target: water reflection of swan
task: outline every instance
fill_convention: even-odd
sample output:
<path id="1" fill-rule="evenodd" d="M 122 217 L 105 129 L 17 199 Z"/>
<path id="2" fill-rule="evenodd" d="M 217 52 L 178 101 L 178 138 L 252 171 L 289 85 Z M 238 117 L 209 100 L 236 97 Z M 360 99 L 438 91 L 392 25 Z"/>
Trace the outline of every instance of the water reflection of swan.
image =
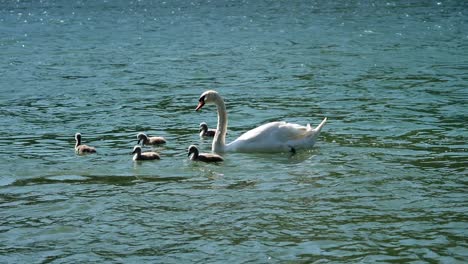
<path id="1" fill-rule="evenodd" d="M 326 122 L 326 117 L 316 128 L 312 128 L 309 124 L 305 126 L 283 122 L 273 122 L 265 124 L 246 132 L 234 141 L 225 145 L 225 139 L 227 127 L 227 116 L 225 104 L 223 99 L 216 91 L 210 90 L 205 92 L 200 96 L 198 105 L 196 110 L 200 109 L 206 104 L 215 104 L 217 107 L 218 117 L 217 132 L 214 138 L 212 146 L 212 151 L 217 153 L 230 152 L 277 152 L 290 151 L 294 152 L 299 149 L 307 149 L 313 146 L 321 130 Z"/>

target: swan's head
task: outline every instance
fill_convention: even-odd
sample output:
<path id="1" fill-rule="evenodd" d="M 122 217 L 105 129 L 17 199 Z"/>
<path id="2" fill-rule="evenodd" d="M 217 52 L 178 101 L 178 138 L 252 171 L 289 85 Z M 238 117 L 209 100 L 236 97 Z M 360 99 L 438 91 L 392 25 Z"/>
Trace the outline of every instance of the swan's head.
<path id="1" fill-rule="evenodd" d="M 80 141 L 81 141 L 81 134 L 80 133 L 76 133 L 75 136 L 75 140 Z"/>
<path id="2" fill-rule="evenodd" d="M 200 96 L 198 105 L 196 109 L 195 110 L 197 111 L 203 107 L 206 103 L 213 103 L 220 98 L 219 94 L 215 91 L 213 90 L 210 90 L 206 91 Z"/>
<path id="3" fill-rule="evenodd" d="M 194 145 L 190 145 L 192 146 L 189 146 L 188 151 L 188 156 L 192 155 L 193 153 L 194 157 L 197 157 L 199 153 L 199 152 L 198 148 Z"/>
<path id="4" fill-rule="evenodd" d="M 140 146 L 138 145 L 136 146 L 135 146 L 131 154 L 140 153 L 141 155 L 142 150 Z"/>
<path id="5" fill-rule="evenodd" d="M 206 131 L 208 131 L 208 127 L 207 123 L 203 122 L 201 124 L 200 122 L 200 127 L 198 128 L 200 128 L 199 132 Z"/>
<path id="6" fill-rule="evenodd" d="M 137 144 L 140 144 L 140 140 L 141 141 L 145 142 L 147 140 L 148 136 L 146 134 L 142 133 L 138 133 L 137 136 L 138 141 Z"/>

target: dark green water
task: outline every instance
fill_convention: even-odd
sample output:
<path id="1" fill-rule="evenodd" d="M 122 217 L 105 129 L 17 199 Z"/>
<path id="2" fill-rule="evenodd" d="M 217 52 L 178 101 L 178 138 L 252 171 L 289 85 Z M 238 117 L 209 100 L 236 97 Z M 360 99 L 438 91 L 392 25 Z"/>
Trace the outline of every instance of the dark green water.
<path id="1" fill-rule="evenodd" d="M 468 261 L 467 133 L 468 73 L 468 5 L 463 1 L 231 1 L 0 1 L 0 241 L 0 263 L 379 263 L 464 263 Z M 225 97 L 229 116 L 228 143 L 247 130 L 270 121 L 282 120 L 315 126 L 326 116 L 329 120 L 313 150 L 295 154 L 226 154 L 224 163 L 218 165 L 189 162 L 185 150 L 192 143 L 209 152 L 211 142 L 198 137 L 198 124 L 204 121 L 213 127 L 217 124 L 214 106 L 195 112 L 199 95 L 206 89 L 215 89 Z M 155 149 L 163 156 L 159 162 L 133 163 L 131 153 L 138 131 L 166 137 L 168 145 Z M 98 155 L 80 156 L 74 155 L 74 133 L 82 132 L 84 143 L 97 147 Z"/>

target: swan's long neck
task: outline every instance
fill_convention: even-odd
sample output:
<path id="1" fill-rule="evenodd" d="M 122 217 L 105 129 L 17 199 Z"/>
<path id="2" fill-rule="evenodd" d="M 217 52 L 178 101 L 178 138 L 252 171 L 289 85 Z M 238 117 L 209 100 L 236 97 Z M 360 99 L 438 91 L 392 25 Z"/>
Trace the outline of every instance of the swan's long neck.
<path id="1" fill-rule="evenodd" d="M 212 145 L 212 151 L 217 153 L 221 153 L 224 152 L 224 149 L 226 145 L 225 143 L 225 139 L 227 128 L 227 114 L 225 105 L 224 101 L 221 97 L 217 97 L 215 101 L 217 108 L 218 119 L 217 128 Z"/>

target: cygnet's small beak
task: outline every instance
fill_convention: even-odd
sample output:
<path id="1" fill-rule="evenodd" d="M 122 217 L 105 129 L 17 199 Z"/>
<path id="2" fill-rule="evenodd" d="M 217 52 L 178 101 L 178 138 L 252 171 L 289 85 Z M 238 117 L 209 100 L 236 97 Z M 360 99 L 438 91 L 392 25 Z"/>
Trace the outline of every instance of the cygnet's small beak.
<path id="1" fill-rule="evenodd" d="M 141 139 L 138 139 L 137 144 L 140 144 Z"/>

